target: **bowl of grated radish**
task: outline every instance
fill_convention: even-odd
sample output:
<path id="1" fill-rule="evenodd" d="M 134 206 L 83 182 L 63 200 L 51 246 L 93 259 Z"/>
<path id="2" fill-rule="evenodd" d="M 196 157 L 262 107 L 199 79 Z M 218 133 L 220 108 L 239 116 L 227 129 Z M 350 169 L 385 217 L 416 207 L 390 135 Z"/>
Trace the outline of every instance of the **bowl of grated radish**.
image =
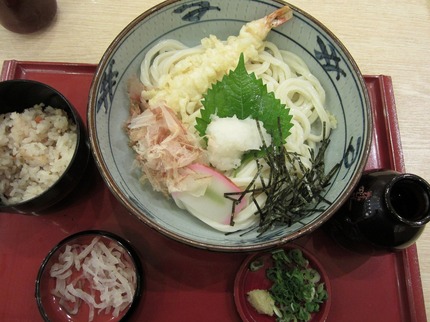
<path id="1" fill-rule="evenodd" d="M 279 246 L 313 231 L 329 219 L 349 197 L 365 166 L 371 145 L 372 122 L 369 98 L 362 74 L 348 51 L 338 38 L 320 22 L 299 8 L 279 0 L 257 1 L 242 0 L 213 2 L 181 0 L 168 0 L 141 14 L 121 31 L 106 50 L 98 65 L 90 91 L 87 116 L 90 142 L 96 163 L 108 187 L 124 206 L 143 223 L 170 238 L 195 247 L 219 251 L 254 251 Z"/>
<path id="2" fill-rule="evenodd" d="M 141 296 L 143 273 L 139 256 L 130 244 L 124 239 L 109 232 L 97 230 L 90 230 L 76 233 L 64 239 L 52 249 L 44 260 L 37 275 L 35 295 L 39 311 L 45 321 L 120 321 L 130 316 L 137 305 Z"/>

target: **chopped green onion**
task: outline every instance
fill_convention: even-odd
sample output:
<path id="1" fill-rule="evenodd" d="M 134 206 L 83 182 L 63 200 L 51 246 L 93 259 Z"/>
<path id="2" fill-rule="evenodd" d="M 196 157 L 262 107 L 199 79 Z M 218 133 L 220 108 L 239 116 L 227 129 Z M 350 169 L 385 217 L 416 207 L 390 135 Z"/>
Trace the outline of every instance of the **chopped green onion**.
<path id="1" fill-rule="evenodd" d="M 319 312 L 321 305 L 328 299 L 328 294 L 324 283 L 320 282 L 320 274 L 314 269 L 309 266 L 309 262 L 303 255 L 302 251 L 298 249 L 293 249 L 287 252 L 283 248 L 272 252 L 273 266 L 266 270 L 267 278 L 274 283 L 269 291 L 275 302 L 277 319 L 278 322 L 295 321 L 309 321 L 314 313 Z"/>
<path id="2" fill-rule="evenodd" d="M 260 269 L 264 266 L 264 263 L 262 259 L 257 259 L 253 261 L 252 261 L 249 266 L 249 269 L 254 272 L 255 271 L 259 270 Z"/>

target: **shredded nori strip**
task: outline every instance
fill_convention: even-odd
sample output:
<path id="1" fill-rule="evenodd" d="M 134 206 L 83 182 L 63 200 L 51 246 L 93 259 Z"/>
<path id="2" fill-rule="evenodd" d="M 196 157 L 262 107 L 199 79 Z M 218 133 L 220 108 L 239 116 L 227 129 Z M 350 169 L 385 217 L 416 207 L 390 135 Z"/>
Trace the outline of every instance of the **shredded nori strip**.
<path id="1" fill-rule="evenodd" d="M 287 151 L 284 145 L 264 145 L 260 153 L 270 168 L 269 182 L 265 184 L 260 175 L 262 166 L 256 158 L 258 172 L 252 181 L 244 191 L 240 193 L 226 193 L 225 197 L 234 201 L 231 224 L 234 225 L 233 215 L 234 213 L 234 206 L 240 202 L 246 195 L 250 195 L 252 200 L 257 208 L 257 212 L 260 216 L 260 221 L 257 230 L 261 234 L 277 226 L 290 226 L 306 217 L 318 212 L 322 212 L 325 208 L 317 206 L 321 201 L 330 205 L 330 201 L 326 200 L 323 195 L 325 190 L 330 184 L 333 177 L 341 166 L 338 162 L 326 175 L 324 158 L 326 150 L 331 141 L 328 137 L 322 140 L 316 156 L 313 150 L 310 150 L 312 167 L 308 168 L 301 161 L 300 156 L 296 153 Z M 266 193 L 267 197 L 266 203 L 261 207 L 253 196 L 262 192 Z M 253 189 L 254 184 L 259 178 L 262 184 L 262 188 Z M 300 171 L 295 170 L 296 166 Z"/>

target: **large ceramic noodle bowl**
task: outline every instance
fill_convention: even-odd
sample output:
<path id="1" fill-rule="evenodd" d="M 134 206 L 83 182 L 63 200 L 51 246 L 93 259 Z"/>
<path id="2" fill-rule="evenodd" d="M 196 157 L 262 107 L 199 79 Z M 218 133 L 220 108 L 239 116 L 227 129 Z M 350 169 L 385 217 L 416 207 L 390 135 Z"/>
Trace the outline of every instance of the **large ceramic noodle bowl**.
<path id="1" fill-rule="evenodd" d="M 131 214 L 160 233 L 183 243 L 202 248 L 221 251 L 253 251 L 280 245 L 315 230 L 335 213 L 348 197 L 361 175 L 370 149 L 372 128 L 370 104 L 363 78 L 352 57 L 336 37 L 320 23 L 300 9 L 279 1 L 219 0 L 215 1 L 167 1 L 141 14 L 116 37 L 100 61 L 90 92 L 88 115 L 90 141 L 96 162 L 105 181 L 112 192 Z"/>

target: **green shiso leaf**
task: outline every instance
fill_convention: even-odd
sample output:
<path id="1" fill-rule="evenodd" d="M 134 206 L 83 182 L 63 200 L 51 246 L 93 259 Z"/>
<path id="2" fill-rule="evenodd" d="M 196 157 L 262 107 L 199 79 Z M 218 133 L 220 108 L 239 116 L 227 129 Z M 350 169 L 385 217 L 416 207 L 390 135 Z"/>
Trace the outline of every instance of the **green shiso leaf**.
<path id="1" fill-rule="evenodd" d="M 254 73 L 248 73 L 246 69 L 243 54 L 241 54 L 237 67 L 224 76 L 222 80 L 214 84 L 207 92 L 202 101 L 203 107 L 201 111 L 201 117 L 196 119 L 196 129 L 203 138 L 206 134 L 206 130 L 211 121 L 211 116 L 216 115 L 221 118 L 235 116 L 242 120 L 249 117 L 262 122 L 267 132 L 272 136 L 273 144 L 278 146 L 284 143 L 292 126 L 291 120 L 292 116 L 289 113 L 289 109 L 276 98 L 272 92 L 268 92 L 261 79 L 257 79 Z"/>

